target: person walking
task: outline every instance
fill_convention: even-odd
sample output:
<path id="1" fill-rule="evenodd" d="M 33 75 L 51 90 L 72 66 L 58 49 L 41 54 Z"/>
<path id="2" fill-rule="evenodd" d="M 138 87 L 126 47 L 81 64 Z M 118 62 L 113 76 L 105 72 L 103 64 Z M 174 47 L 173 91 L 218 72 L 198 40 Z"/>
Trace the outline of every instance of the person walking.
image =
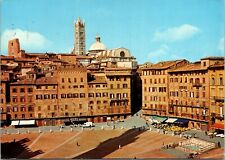
<path id="1" fill-rule="evenodd" d="M 218 140 L 218 144 L 217 142 L 219 149 L 221 146 L 221 145 L 219 141 Z"/>

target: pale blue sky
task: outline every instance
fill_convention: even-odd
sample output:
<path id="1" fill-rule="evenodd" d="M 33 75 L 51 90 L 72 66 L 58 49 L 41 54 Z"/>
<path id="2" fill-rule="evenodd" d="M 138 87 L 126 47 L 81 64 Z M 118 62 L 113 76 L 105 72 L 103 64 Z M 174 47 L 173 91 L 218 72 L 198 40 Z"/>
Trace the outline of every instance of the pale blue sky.
<path id="1" fill-rule="evenodd" d="M 102 41 L 108 49 L 123 47 L 130 49 L 131 53 L 137 58 L 139 64 L 147 61 L 156 62 L 163 60 L 168 60 L 185 58 L 191 61 L 195 61 L 207 56 L 224 56 L 224 0 L 1 0 L 1 54 L 6 54 L 7 40 L 12 37 L 16 37 L 20 38 L 21 44 L 21 48 L 29 52 L 68 52 L 73 48 L 74 36 L 73 24 L 79 15 L 86 24 L 86 45 L 87 51 L 94 40 L 95 35 L 99 34 Z"/>

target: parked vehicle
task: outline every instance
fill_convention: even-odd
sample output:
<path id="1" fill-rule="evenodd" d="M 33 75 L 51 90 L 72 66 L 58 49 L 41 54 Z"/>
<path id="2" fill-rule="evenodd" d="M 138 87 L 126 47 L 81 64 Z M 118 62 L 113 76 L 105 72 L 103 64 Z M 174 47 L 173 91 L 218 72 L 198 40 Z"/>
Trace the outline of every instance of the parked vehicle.
<path id="1" fill-rule="evenodd" d="M 81 126 L 85 128 L 88 127 L 94 127 L 94 124 L 91 122 L 86 122 L 82 125 Z"/>
<path id="2" fill-rule="evenodd" d="M 60 128 L 65 128 L 65 125 L 61 125 Z"/>
<path id="3" fill-rule="evenodd" d="M 219 137 L 224 138 L 224 134 L 217 134 L 216 137 Z"/>

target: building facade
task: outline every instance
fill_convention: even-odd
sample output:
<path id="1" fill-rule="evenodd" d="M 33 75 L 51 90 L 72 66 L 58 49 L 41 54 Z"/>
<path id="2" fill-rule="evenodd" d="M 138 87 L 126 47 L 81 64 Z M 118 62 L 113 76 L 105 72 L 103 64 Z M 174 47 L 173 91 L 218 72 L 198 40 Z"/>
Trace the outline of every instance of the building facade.
<path id="1" fill-rule="evenodd" d="M 143 114 L 147 116 L 154 115 L 165 117 L 179 118 L 188 122 L 188 127 L 204 130 L 223 128 L 224 104 L 224 89 L 223 87 L 224 57 L 206 57 L 195 63 L 190 63 L 185 60 L 181 61 L 166 62 L 162 62 L 141 68 L 142 72 L 141 79 L 142 77 L 142 106 Z"/>
<path id="2" fill-rule="evenodd" d="M 141 68 L 142 72 L 141 76 L 142 84 L 142 106 L 143 114 L 146 115 L 168 115 L 168 98 L 169 88 L 168 83 L 169 85 L 168 78 L 169 80 L 168 70 L 176 67 L 186 65 L 184 64 L 189 63 L 185 60 L 179 60 L 175 61 L 168 61 L 160 62 L 156 64 L 149 66 L 145 68 Z"/>
<path id="3" fill-rule="evenodd" d="M 210 92 L 210 109 L 212 125 L 212 128 L 216 130 L 217 132 L 220 131 L 224 130 L 224 97 L 225 99 L 224 92 L 224 62 L 220 62 L 213 65 L 209 66 L 209 70 Z"/>

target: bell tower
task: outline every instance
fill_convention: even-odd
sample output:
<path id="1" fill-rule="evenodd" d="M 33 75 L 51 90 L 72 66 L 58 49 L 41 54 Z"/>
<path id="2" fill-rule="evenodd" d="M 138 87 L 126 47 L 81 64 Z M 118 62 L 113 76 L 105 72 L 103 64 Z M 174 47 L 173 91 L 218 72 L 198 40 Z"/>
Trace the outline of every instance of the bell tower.
<path id="1" fill-rule="evenodd" d="M 80 18 L 79 16 L 78 19 L 75 23 L 75 35 L 74 50 L 73 54 L 81 55 L 85 55 L 86 54 L 85 51 L 86 53 L 85 46 L 85 24 Z"/>

